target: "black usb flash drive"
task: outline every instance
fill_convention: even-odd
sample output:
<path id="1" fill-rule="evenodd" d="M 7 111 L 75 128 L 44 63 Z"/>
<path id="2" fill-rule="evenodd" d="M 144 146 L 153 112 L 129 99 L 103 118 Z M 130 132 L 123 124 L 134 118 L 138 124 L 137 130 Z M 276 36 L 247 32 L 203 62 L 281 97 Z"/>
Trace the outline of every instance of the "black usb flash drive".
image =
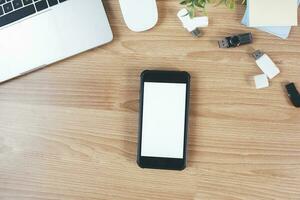
<path id="1" fill-rule="evenodd" d="M 288 95 L 291 101 L 295 107 L 300 107 L 300 95 L 294 83 L 290 83 L 286 85 L 286 90 L 287 88 Z"/>
<path id="2" fill-rule="evenodd" d="M 226 48 L 237 47 L 241 45 L 248 44 L 252 43 L 253 39 L 252 34 L 250 33 L 246 33 L 242 34 L 236 35 L 228 37 L 227 37 L 222 40 L 218 41 L 219 47 L 222 48 Z"/>

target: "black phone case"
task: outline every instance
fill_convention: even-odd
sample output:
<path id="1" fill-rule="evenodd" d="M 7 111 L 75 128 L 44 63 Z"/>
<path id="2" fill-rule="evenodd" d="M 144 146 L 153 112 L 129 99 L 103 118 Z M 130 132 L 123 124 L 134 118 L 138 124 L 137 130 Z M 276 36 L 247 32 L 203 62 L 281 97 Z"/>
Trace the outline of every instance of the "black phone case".
<path id="1" fill-rule="evenodd" d="M 137 164 L 142 168 L 162 169 L 175 170 L 182 170 L 186 168 L 187 159 L 188 129 L 189 107 L 190 85 L 190 77 L 189 73 L 182 71 L 164 71 L 150 70 L 146 70 L 141 73 L 140 89 L 139 112 L 139 126 L 138 137 L 137 160 Z M 146 157 L 142 157 L 141 154 L 142 127 L 143 109 L 144 84 L 144 83 L 144 82 L 148 80 L 153 82 L 180 83 L 187 83 L 186 101 L 185 122 L 184 145 L 184 155 L 183 159 L 168 158 Z"/>

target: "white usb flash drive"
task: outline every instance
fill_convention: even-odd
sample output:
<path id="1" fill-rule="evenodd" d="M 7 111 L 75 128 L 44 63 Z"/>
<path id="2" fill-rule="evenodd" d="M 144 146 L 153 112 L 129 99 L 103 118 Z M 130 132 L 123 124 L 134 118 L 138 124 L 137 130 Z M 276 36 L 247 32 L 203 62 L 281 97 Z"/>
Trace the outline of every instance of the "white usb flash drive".
<path id="1" fill-rule="evenodd" d="M 200 29 L 198 28 L 203 27 L 207 27 L 208 25 L 208 18 L 207 16 L 201 17 L 195 17 L 191 19 L 189 15 L 188 10 L 184 8 L 185 9 L 181 9 L 177 14 L 178 18 L 180 19 L 182 23 L 184 28 L 185 28 L 190 32 L 191 32 L 194 37 L 199 37 L 201 34 Z"/>
<path id="2" fill-rule="evenodd" d="M 270 79 L 271 79 L 278 75 L 280 72 L 279 68 L 278 68 L 268 55 L 259 50 L 257 50 L 252 54 L 256 61 L 256 63 L 258 66 L 264 73 Z"/>

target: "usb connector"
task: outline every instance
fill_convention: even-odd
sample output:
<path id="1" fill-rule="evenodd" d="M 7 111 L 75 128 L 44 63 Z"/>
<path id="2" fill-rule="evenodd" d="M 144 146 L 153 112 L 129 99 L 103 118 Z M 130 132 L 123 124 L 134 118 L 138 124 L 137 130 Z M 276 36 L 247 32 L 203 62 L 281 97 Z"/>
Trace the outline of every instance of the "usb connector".
<path id="1" fill-rule="evenodd" d="M 192 31 L 191 32 L 193 36 L 194 37 L 198 37 L 202 36 L 202 33 L 199 28 L 197 28 Z"/>
<path id="2" fill-rule="evenodd" d="M 219 48 L 228 48 L 229 46 L 228 40 L 227 39 L 224 39 L 219 41 L 218 40 Z"/>
<path id="3" fill-rule="evenodd" d="M 252 56 L 256 59 L 254 60 L 257 60 L 263 56 L 265 54 L 261 51 L 259 50 L 255 50 L 257 51 L 253 52 Z"/>

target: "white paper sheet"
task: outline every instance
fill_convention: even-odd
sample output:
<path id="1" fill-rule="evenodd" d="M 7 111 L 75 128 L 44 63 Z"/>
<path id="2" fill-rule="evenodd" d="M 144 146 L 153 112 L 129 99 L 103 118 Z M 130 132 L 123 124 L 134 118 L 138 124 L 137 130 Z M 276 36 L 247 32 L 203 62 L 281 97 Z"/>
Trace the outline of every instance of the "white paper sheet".
<path id="1" fill-rule="evenodd" d="M 249 12 L 249 26 L 251 27 L 266 26 L 297 26 L 297 10 L 298 6 L 297 4 L 297 0 L 248 0 Z"/>

